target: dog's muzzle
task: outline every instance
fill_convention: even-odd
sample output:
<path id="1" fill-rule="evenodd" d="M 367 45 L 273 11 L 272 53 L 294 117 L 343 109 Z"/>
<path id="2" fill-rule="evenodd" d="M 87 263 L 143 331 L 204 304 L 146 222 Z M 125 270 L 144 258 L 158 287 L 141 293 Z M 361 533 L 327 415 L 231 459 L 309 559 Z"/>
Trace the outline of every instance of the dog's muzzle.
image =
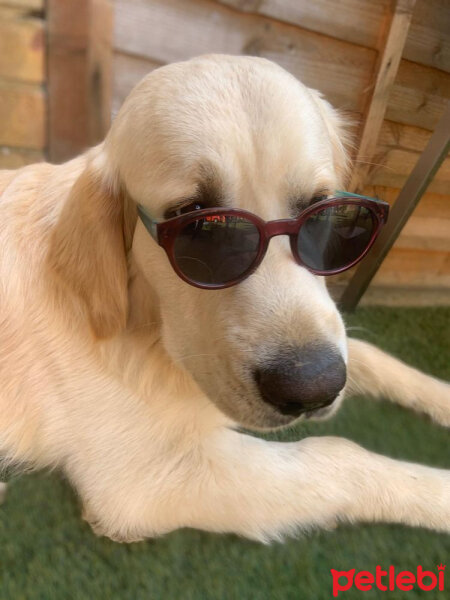
<path id="1" fill-rule="evenodd" d="M 321 345 L 297 348 L 281 352 L 276 356 L 254 371 L 254 378 L 262 398 L 267 403 L 271 405 L 284 415 L 298 416 L 307 412 L 312 412 L 332 404 L 346 383 L 346 366 L 340 353 L 336 348 Z"/>

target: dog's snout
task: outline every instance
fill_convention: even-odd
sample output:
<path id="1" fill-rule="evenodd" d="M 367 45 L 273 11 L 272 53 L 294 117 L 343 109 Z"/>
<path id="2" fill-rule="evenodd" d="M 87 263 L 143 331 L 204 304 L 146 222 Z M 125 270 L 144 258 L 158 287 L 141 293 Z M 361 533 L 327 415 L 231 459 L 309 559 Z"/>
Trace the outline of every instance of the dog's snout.
<path id="1" fill-rule="evenodd" d="M 346 367 L 343 359 L 338 350 L 327 346 L 317 346 L 293 350 L 288 353 L 284 352 L 254 372 L 254 377 L 263 400 L 276 408 L 282 414 L 295 416 L 327 406 L 332 403 L 343 388 L 346 380 Z"/>

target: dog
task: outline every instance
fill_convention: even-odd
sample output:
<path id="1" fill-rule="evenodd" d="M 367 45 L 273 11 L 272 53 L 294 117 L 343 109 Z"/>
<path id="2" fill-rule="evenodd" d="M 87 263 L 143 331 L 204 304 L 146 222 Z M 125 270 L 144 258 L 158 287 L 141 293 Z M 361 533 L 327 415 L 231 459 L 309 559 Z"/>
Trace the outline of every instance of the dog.
<path id="1" fill-rule="evenodd" d="M 291 218 L 344 186 L 350 165 L 345 122 L 329 103 L 274 63 L 261 58 L 209 55 L 154 70 L 134 88 L 115 119 L 104 142 L 62 165 L 36 164 L 0 174 L 0 453 L 4 465 L 31 468 L 56 468 L 65 473 L 81 499 L 83 515 L 97 534 L 128 542 L 161 535 L 182 527 L 237 534 L 266 542 L 313 527 L 332 527 L 341 522 L 392 522 L 450 531 L 450 472 L 379 456 L 347 440 L 333 437 L 310 437 L 296 443 L 270 442 L 244 432 L 243 428 L 264 431 L 305 419 L 330 417 L 351 393 L 380 396 L 427 415 L 442 426 L 450 426 L 450 385 L 419 372 L 368 344 L 348 337 L 341 317 L 327 290 L 324 278 L 294 261 L 285 234 L 272 239 L 258 268 L 238 284 L 217 290 L 204 290 L 181 279 L 138 215 L 138 207 L 162 221 L 207 208 L 243 209 L 268 222 Z"/>

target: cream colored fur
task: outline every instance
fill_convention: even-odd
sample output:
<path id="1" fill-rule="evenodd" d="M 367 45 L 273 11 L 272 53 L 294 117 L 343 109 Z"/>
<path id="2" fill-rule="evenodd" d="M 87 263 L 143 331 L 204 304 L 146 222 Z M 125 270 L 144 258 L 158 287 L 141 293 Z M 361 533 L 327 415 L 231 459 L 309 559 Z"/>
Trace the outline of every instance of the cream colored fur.
<path id="1" fill-rule="evenodd" d="M 315 525 L 328 527 L 339 521 L 387 521 L 450 531 L 450 477 L 448 472 L 375 455 L 344 439 L 321 437 L 294 443 L 271 443 L 236 431 L 235 425 L 264 429 L 285 425 L 290 421 L 261 400 L 251 376 L 253 365 L 284 344 L 328 343 L 338 347 L 348 364 L 348 390 L 384 397 L 431 416 L 438 424 L 450 426 L 449 386 L 418 372 L 366 343 L 346 338 L 343 322 L 322 280 L 294 263 L 285 236 L 272 239 L 267 256 L 255 274 L 234 288 L 213 292 L 195 289 L 176 277 L 164 253 L 136 218 L 136 201 L 160 219 L 168 208 L 199 193 L 201 185 L 213 186 L 224 204 L 248 209 L 267 220 L 286 217 L 317 193 L 342 187 L 347 163 L 341 119 L 318 93 L 307 89 L 276 65 L 262 59 L 210 56 L 156 70 L 140 83 L 125 102 L 104 143 L 62 166 L 39 164 L 0 174 L 0 452 L 4 462 L 39 468 L 56 466 L 67 475 L 82 499 L 85 517 L 98 533 L 129 542 L 185 526 L 240 534 L 263 541 Z"/>

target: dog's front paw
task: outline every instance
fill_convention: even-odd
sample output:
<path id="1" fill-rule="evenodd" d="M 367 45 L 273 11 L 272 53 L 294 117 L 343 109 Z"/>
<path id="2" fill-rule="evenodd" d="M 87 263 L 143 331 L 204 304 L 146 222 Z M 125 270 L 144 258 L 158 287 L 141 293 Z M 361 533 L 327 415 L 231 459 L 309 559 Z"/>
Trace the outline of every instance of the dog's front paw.
<path id="1" fill-rule="evenodd" d="M 85 507 L 82 513 L 82 519 L 88 523 L 94 533 L 99 537 L 106 537 L 117 543 L 129 543 L 142 541 L 146 538 L 136 535 L 129 531 L 125 531 L 112 527 L 107 526 L 102 520 L 96 517 Z"/>
<path id="2" fill-rule="evenodd" d="M 425 510 L 429 513 L 427 525 L 431 528 L 441 532 L 450 533 L 450 471 L 438 468 L 439 478 L 437 479 L 424 478 L 423 485 L 426 491 L 426 497 L 424 493 L 424 502 L 418 513 Z"/>
<path id="3" fill-rule="evenodd" d="M 450 384 L 442 383 L 436 391 L 431 400 L 428 411 L 433 421 L 442 426 L 446 427 L 450 427 Z"/>
<path id="4" fill-rule="evenodd" d="M 440 516 L 440 521 L 438 525 L 437 529 L 450 533 L 450 472 L 446 471 L 444 474 L 445 481 L 444 482 L 442 491 L 439 498 L 438 507 L 438 513 Z"/>

